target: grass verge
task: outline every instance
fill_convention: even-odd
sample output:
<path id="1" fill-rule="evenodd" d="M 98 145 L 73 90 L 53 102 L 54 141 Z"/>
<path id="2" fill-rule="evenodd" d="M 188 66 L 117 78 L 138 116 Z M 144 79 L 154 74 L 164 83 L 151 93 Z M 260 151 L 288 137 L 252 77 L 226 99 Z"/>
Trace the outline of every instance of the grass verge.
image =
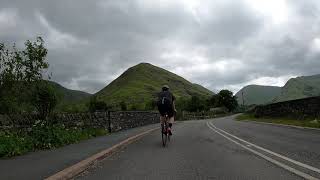
<path id="1" fill-rule="evenodd" d="M 277 124 L 292 125 L 296 126 L 305 127 L 320 128 L 320 121 L 318 120 L 314 120 L 310 119 L 302 120 L 293 119 L 285 118 L 269 118 L 265 117 L 257 118 L 253 116 L 255 115 L 249 114 L 242 114 L 236 117 L 236 119 L 240 121 L 245 120 L 261 122 L 264 122 Z"/>
<path id="2" fill-rule="evenodd" d="M 46 125 L 42 123 L 38 123 L 28 130 L 10 130 L 0 131 L 0 157 L 5 158 L 24 154 L 28 152 L 35 151 L 39 150 L 52 149 L 79 142 L 80 141 L 107 134 L 107 131 L 105 129 L 83 128 L 67 128 L 61 124 L 53 125 Z"/>

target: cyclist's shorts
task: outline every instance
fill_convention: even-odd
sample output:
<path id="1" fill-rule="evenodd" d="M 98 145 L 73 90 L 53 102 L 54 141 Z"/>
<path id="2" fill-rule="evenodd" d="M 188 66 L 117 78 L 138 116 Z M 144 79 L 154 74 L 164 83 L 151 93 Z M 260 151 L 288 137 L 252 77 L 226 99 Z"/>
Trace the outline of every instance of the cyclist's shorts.
<path id="1" fill-rule="evenodd" d="M 160 116 L 160 123 L 163 123 L 166 119 L 164 116 Z M 174 123 L 174 116 L 173 116 L 169 118 L 169 123 Z"/>

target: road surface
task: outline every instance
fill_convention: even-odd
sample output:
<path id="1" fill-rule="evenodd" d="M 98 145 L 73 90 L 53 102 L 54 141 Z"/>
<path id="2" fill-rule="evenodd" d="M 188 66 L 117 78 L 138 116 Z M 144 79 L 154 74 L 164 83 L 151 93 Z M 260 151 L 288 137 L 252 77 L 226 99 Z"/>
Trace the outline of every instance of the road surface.
<path id="1" fill-rule="evenodd" d="M 320 131 L 300 129 L 247 122 L 239 122 L 234 120 L 234 116 L 222 118 L 209 120 L 190 121 L 182 122 L 175 124 L 173 137 L 168 147 L 163 148 L 161 144 L 160 132 L 155 132 L 148 135 L 118 152 L 107 158 L 77 177 L 76 179 L 88 179 L 92 180 L 101 179 L 174 179 L 186 180 L 191 179 L 291 179 L 315 179 L 320 178 Z"/>

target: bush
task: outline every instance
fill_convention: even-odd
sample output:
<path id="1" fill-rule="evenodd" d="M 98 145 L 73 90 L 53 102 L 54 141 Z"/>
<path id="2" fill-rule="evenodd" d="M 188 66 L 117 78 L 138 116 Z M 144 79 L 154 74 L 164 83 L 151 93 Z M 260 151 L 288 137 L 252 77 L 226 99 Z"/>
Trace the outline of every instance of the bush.
<path id="1" fill-rule="evenodd" d="M 127 104 L 123 101 L 120 102 L 120 107 L 122 111 L 126 111 L 127 109 Z"/>
<path id="2" fill-rule="evenodd" d="M 4 132 L 0 132 L 0 157 L 8 157 L 20 155 L 33 150 L 32 142 L 29 136 L 24 136 L 18 133 L 14 133 L 7 131 Z"/>
<path id="3" fill-rule="evenodd" d="M 23 131 L 13 130 L 0 133 L 0 157 L 9 157 L 23 154 L 31 151 L 38 150 L 51 149 L 74 143 L 94 137 L 105 135 L 108 133 L 105 129 L 85 128 L 84 129 L 78 128 L 67 128 L 62 124 L 49 125 L 44 122 L 46 121 L 37 121 L 30 131 Z"/>
<path id="4" fill-rule="evenodd" d="M 95 96 L 91 97 L 88 108 L 90 112 L 101 111 L 108 111 L 106 110 L 110 109 L 104 101 L 98 100 L 99 99 Z"/>
<path id="5" fill-rule="evenodd" d="M 35 86 L 34 90 L 32 95 L 31 102 L 35 108 L 36 108 L 42 119 L 46 120 L 57 104 L 58 100 L 58 98 L 53 87 L 47 82 L 45 81 L 39 81 Z"/>

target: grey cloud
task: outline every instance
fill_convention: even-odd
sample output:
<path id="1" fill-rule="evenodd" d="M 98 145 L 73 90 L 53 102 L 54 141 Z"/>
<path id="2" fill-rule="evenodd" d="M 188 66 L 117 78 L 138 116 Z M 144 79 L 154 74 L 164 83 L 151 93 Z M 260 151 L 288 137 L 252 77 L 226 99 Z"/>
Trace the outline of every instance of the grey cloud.
<path id="1" fill-rule="evenodd" d="M 312 51 L 310 48 L 315 38 L 320 38 L 319 13 L 320 4 L 315 0 L 306 2 L 297 0 L 288 0 L 289 19 L 281 25 L 270 24 L 269 20 L 255 11 L 249 4 L 243 1 L 214 1 L 204 0 L 192 11 L 177 1 L 165 6 L 145 4 L 150 1 L 129 0 L 117 1 L 110 1 L 96 0 L 92 1 L 82 0 L 65 1 L 61 0 L 53 1 L 36 0 L 24 1 L 0 0 L 1 5 L 0 12 L 8 9 L 17 12 L 16 26 L 0 33 L 0 41 L 22 43 L 27 39 L 31 39 L 38 35 L 43 36 L 49 50 L 48 59 L 54 80 L 70 88 L 75 88 L 86 91 L 95 92 L 102 88 L 127 68 L 140 62 L 149 62 L 175 72 L 191 81 L 204 85 L 212 90 L 218 89 L 222 87 L 231 87 L 235 90 L 239 89 L 241 85 L 261 77 L 283 77 L 289 75 L 307 75 L 319 73 L 320 65 L 320 51 Z M 41 23 L 40 16 L 48 23 L 49 27 Z"/>
<path id="2" fill-rule="evenodd" d="M 210 18 L 202 24 L 200 24 L 199 31 L 194 35 L 207 45 L 214 43 L 218 43 L 219 45 L 227 43 L 231 44 L 240 43 L 245 39 L 249 37 L 254 35 L 262 26 L 263 18 L 257 15 L 248 7 L 243 2 L 239 1 L 226 1 L 226 3 L 215 8 L 216 4 L 212 3 L 210 8 L 213 8 L 210 11 Z"/>

